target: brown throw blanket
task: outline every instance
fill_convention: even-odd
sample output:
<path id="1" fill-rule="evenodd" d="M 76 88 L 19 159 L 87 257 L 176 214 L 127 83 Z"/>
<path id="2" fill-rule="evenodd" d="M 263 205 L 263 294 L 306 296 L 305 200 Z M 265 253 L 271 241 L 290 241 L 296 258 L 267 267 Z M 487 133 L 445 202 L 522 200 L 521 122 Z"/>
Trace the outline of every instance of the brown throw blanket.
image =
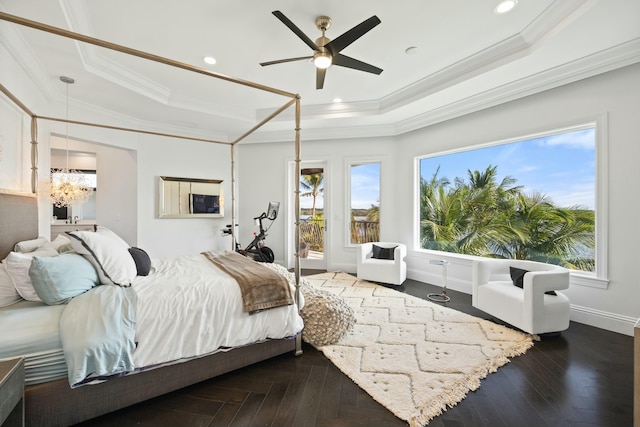
<path id="1" fill-rule="evenodd" d="M 236 280 L 241 290 L 244 311 L 252 314 L 266 309 L 293 304 L 293 300 L 288 282 L 283 276 L 253 260 L 233 252 L 226 252 L 222 254 L 211 252 L 203 252 L 202 254 L 218 267 Z"/>

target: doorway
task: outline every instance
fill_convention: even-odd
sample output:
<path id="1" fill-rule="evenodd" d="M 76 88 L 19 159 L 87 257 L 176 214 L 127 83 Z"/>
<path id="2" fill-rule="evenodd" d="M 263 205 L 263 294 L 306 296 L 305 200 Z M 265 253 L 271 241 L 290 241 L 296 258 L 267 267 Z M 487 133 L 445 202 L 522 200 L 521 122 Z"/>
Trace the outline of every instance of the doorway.
<path id="1" fill-rule="evenodd" d="M 302 161 L 300 168 L 300 174 L 297 178 L 300 184 L 300 268 L 305 269 L 315 269 L 326 270 L 327 262 L 327 245 L 328 211 L 328 202 L 326 168 L 326 161 Z M 294 231 L 291 235 L 291 242 L 295 239 Z M 291 186 L 296 185 L 292 178 Z M 291 178 L 295 177 L 295 173 L 291 173 Z"/>

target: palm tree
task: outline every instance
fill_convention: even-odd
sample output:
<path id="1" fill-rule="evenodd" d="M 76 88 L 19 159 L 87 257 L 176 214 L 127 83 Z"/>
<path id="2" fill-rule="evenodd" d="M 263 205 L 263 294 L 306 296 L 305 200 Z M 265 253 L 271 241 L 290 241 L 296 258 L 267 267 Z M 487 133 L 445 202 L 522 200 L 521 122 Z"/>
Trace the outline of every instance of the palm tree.
<path id="1" fill-rule="evenodd" d="M 456 251 L 455 245 L 456 237 L 459 233 L 460 229 L 464 227 L 465 221 L 463 217 L 462 206 L 459 196 L 455 191 L 451 192 L 446 190 L 450 182 L 445 178 L 438 178 L 439 167 L 433 175 L 430 181 L 421 179 L 420 221 L 421 231 L 421 247 L 430 249 Z"/>
<path id="2" fill-rule="evenodd" d="M 302 175 L 302 179 L 300 183 L 304 190 L 308 191 L 299 195 L 302 197 L 313 197 L 312 212 L 312 218 L 316 217 L 316 203 L 318 195 L 323 192 L 323 174 L 311 174 L 307 175 Z"/>
<path id="3" fill-rule="evenodd" d="M 482 172 L 468 170 L 468 181 L 457 176 L 452 187 L 447 178 L 438 178 L 439 167 L 429 182 L 421 178 L 421 247 L 429 249 L 444 250 L 459 253 L 500 258 L 527 259 L 562 265 L 569 268 L 591 271 L 595 268 L 593 257 L 588 255 L 594 249 L 594 212 L 575 207 L 565 208 L 555 206 L 547 196 L 539 193 L 525 194 L 514 178 L 507 176 L 498 184 L 496 167 L 491 165 Z"/>
<path id="4" fill-rule="evenodd" d="M 594 234 L 594 218 L 593 211 L 586 211 L 575 208 L 564 208 L 555 206 L 547 196 L 535 192 L 531 194 L 519 194 L 516 200 L 517 208 L 513 218 L 512 230 L 514 231 L 513 238 L 508 247 L 502 248 L 501 255 L 506 258 L 521 259 L 528 259 L 562 265 L 569 268 L 590 269 L 591 262 L 581 257 L 579 252 L 585 248 L 593 248 L 595 243 Z"/>
<path id="5" fill-rule="evenodd" d="M 457 245 L 459 252 L 476 255 L 484 255 L 487 247 L 505 242 L 511 234 L 509 219 L 513 210 L 513 197 L 519 193 L 521 186 L 515 186 L 516 180 L 510 176 L 506 176 L 498 184 L 497 179 L 497 166 L 489 165 L 483 172 L 467 170 L 468 182 L 461 178 L 455 178 L 456 189 L 460 196 L 467 216 L 466 225 L 459 236 Z"/>

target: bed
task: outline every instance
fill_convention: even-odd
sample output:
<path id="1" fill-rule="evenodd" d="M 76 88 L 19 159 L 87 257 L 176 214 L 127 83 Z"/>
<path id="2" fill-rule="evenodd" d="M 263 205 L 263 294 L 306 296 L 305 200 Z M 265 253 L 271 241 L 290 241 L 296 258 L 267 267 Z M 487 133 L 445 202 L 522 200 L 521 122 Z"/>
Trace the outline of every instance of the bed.
<path id="1" fill-rule="evenodd" d="M 32 359 L 43 361 L 38 372 L 29 359 L 25 365 L 30 384 L 25 387 L 25 410 L 26 424 L 32 426 L 71 425 L 163 394 L 269 358 L 286 353 L 301 354 L 301 333 L 295 328 L 279 338 L 260 339 L 254 342 L 250 339 L 219 351 L 204 350 L 204 354 L 178 360 L 168 364 L 161 363 L 148 369 L 137 369 L 135 373 L 97 379 L 97 384 L 75 385 L 72 389 L 68 376 L 69 368 L 60 367 L 62 339 L 56 337 L 56 320 L 62 320 L 70 307 L 83 298 L 75 297 L 65 306 L 50 309 L 37 302 L 19 302 L 11 309 L 20 310 L 15 324 L 28 323 L 38 316 L 31 314 L 39 310 L 47 311 L 49 318 L 40 324 L 42 336 L 37 338 L 50 342 L 52 347 Z M 287 102 L 233 141 L 222 141 L 129 128 L 44 116 L 32 111 L 1 83 L 0 92 L 31 118 L 31 195 L 0 190 L 0 261 L 12 252 L 16 243 L 36 239 L 38 235 L 38 121 L 46 120 L 109 129 L 227 145 L 231 147 L 231 222 L 235 224 L 235 183 L 234 154 L 235 146 L 256 130 L 290 107 L 295 106 L 294 144 L 296 163 L 296 175 L 300 175 L 300 95 L 220 74 L 167 58 L 34 21 L 0 12 L 0 20 L 107 49 L 179 69 L 285 97 Z M 299 257 L 296 252 L 293 280 L 296 287 L 294 301 L 300 301 L 300 274 Z M 124 351 L 135 354 L 144 347 L 136 335 L 132 349 L 131 343 L 123 346 Z M 299 225 L 299 183 L 296 183 L 294 203 L 295 223 Z M 299 226 L 295 226 L 294 248 L 299 246 Z M 297 324 L 299 313 L 295 313 L 292 324 Z M 94 295 L 93 289 L 81 295 Z M 115 291 L 117 295 L 130 293 L 126 291 Z M 297 304 L 291 311 L 295 312 L 301 306 Z M 131 287 L 135 289 L 138 284 L 134 281 Z M 144 282 L 139 289 L 143 295 Z M 253 316 L 261 316 L 266 313 L 259 312 Z M 235 241 L 235 230 L 231 235 Z"/>
<path id="2" fill-rule="evenodd" d="M 136 341 L 132 353 L 146 354 L 141 367 L 134 356 L 135 368 L 133 373 L 97 378 L 96 383 L 70 385 L 70 379 L 64 369 L 60 370 L 61 338 L 55 339 L 56 329 L 55 320 L 63 317 L 71 305 L 97 288 L 112 290 L 128 288 L 111 285 L 99 285 L 64 305 L 47 305 L 38 302 L 22 301 L 0 309 L 0 317 L 9 311 L 22 314 L 14 324 L 21 325 L 28 319 L 40 316 L 35 314 L 38 310 L 47 311 L 37 341 L 50 342 L 49 350 L 32 350 L 30 359 L 26 360 L 27 381 L 33 383 L 25 387 L 26 425 L 33 426 L 71 425 L 160 395 L 281 354 L 299 354 L 302 324 L 296 304 L 258 311 L 254 314 L 244 313 L 245 317 L 256 319 L 274 316 L 281 310 L 287 314 L 276 322 L 289 323 L 277 331 L 268 331 L 259 339 L 249 337 L 236 340 L 238 333 L 233 333 L 234 344 L 214 351 L 209 348 L 197 348 L 204 353 L 169 361 L 170 356 L 162 354 L 163 342 L 148 343 L 142 333 L 134 337 Z M 38 238 L 37 213 L 37 198 L 31 195 L 0 193 L 0 259 L 5 259 L 17 242 Z M 164 266 L 154 260 L 152 272 L 147 277 L 136 277 L 129 289 L 134 289 L 140 306 L 141 301 L 163 293 L 151 277 L 163 271 L 171 282 L 171 265 Z M 218 268 L 203 256 L 182 257 L 187 263 L 187 269 L 213 269 Z M 145 320 L 150 315 L 140 307 L 137 322 L 139 331 L 162 319 Z M 151 357 L 158 357 L 157 364 L 148 366 Z M 232 311 L 243 310 L 236 307 L 239 302 L 235 300 Z M 174 330 L 172 340 L 180 338 Z M 232 318 L 233 314 L 224 312 L 224 316 Z M 188 331 L 197 330 L 195 326 L 190 326 Z M 186 346 L 201 346 L 200 342 Z M 160 312 L 160 318 L 167 317 Z M 270 323 L 260 320 L 256 323 Z"/>

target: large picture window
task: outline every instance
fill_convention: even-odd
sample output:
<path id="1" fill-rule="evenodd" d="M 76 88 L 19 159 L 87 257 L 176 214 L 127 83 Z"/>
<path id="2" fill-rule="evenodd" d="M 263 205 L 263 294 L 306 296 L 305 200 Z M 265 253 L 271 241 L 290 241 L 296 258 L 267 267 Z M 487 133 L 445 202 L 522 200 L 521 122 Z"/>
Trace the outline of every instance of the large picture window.
<path id="1" fill-rule="evenodd" d="M 487 257 L 536 260 L 586 272 L 596 272 L 596 163 L 596 130 L 595 125 L 528 139 L 419 159 L 419 243 L 421 248 Z"/>

